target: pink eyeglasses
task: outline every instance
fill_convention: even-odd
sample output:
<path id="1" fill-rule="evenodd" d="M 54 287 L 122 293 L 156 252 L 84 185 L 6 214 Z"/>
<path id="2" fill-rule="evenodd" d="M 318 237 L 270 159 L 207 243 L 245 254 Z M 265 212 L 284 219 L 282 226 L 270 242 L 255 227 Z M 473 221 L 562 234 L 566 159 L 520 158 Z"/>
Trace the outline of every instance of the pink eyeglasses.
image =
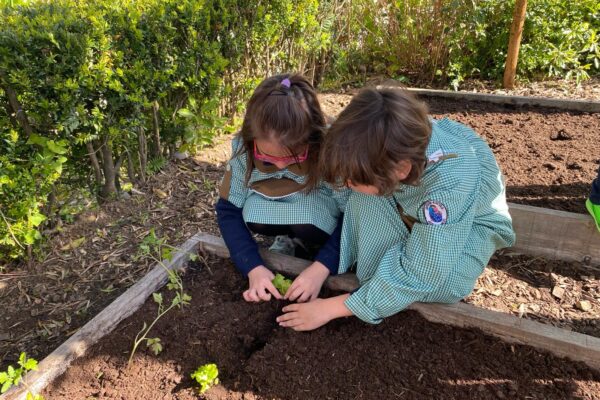
<path id="1" fill-rule="evenodd" d="M 253 154 L 255 159 L 265 162 L 271 163 L 273 164 L 278 162 L 282 162 L 288 164 L 300 163 L 306 161 L 308 156 L 308 152 L 309 146 L 306 146 L 305 151 L 300 155 L 280 157 L 263 154 L 259 153 L 258 148 L 257 150 L 256 142 L 253 142 L 254 148 Z"/>

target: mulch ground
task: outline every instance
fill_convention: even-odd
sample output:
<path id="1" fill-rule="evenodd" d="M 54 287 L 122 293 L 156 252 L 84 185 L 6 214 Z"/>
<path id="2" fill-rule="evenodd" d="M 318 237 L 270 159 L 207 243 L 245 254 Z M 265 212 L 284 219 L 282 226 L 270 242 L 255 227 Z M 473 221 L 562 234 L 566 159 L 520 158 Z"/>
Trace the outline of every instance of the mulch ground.
<path id="1" fill-rule="evenodd" d="M 21 350 L 40 360 L 148 271 L 152 264 L 151 260 L 139 256 L 139 245 L 154 227 L 157 237 L 165 237 L 171 245 L 181 244 L 199 230 L 219 235 L 212 207 L 218 195 L 216 189 L 230 151 L 229 137 L 222 137 L 214 147 L 207 149 L 195 158 L 171 163 L 140 189 L 143 193 L 86 212 L 47 241 L 45 258 L 28 270 L 25 266 L 0 272 L 0 302 L 3 308 L 0 317 L 0 369 L 15 363 Z M 584 213 L 583 203 L 600 160 L 594 146 L 600 127 L 600 115 L 583 113 L 559 113 L 555 111 L 428 99 L 434 117 L 445 115 L 471 126 L 488 140 L 507 178 L 509 201 Z M 493 259 L 468 301 L 477 305 L 537 320 L 600 337 L 600 318 L 599 269 L 575 263 L 564 263 L 537 258 L 516 256 L 505 253 Z M 335 116 L 352 98 L 345 94 L 323 94 L 320 99 L 327 113 Z M 581 300 L 590 301 L 591 310 L 582 310 L 577 307 Z M 552 294 L 556 286 L 563 289 L 561 299 Z"/>
<path id="2" fill-rule="evenodd" d="M 580 363 L 559 359 L 526 346 L 508 344 L 477 331 L 453 328 L 428 322 L 412 311 L 401 313 L 375 326 L 366 324 L 355 318 L 336 321 L 314 332 L 300 333 L 278 327 L 275 319 L 284 303 L 276 301 L 260 304 L 246 303 L 240 295 L 246 284 L 228 261 L 213 258 L 202 269 L 189 271 L 184 280 L 187 292 L 193 297 L 190 306 L 167 315 L 149 335 L 161 337 L 165 349 L 156 357 L 142 348 L 128 368 L 127 360 L 133 339 L 143 323 L 153 321 L 157 306 L 150 300 L 133 316 L 122 322 L 115 331 L 103 339 L 83 358 L 78 360 L 42 394 L 49 400 L 68 399 L 197 399 L 197 392 L 189 375 L 200 365 L 213 362 L 218 365 L 221 384 L 205 393 L 206 399 L 415 399 L 434 398 L 455 399 L 524 398 L 537 399 L 600 399 L 600 374 Z"/>

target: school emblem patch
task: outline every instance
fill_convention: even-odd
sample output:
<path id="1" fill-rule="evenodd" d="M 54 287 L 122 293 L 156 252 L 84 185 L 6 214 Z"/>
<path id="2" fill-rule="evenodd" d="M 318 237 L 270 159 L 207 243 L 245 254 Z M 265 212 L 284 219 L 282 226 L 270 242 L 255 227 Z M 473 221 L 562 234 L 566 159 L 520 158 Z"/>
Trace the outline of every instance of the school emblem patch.
<path id="1" fill-rule="evenodd" d="M 442 203 L 429 200 L 422 206 L 423 210 L 424 216 L 428 224 L 434 225 L 438 225 L 445 224 L 447 220 L 447 209 Z"/>

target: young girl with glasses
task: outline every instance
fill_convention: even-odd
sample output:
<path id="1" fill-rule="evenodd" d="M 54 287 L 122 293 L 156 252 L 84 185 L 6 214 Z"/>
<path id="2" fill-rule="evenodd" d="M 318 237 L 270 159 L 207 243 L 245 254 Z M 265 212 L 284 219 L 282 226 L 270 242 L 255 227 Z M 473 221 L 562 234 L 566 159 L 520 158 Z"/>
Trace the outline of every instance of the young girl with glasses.
<path id="1" fill-rule="evenodd" d="M 405 91 L 389 88 L 368 88 L 356 95 L 328 131 L 322 151 L 328 157 L 323 159 L 324 180 L 331 182 L 342 182 L 353 190 L 346 205 L 341 240 L 339 274 L 355 267 L 360 286 L 354 293 L 284 307 L 284 314 L 277 319 L 280 325 L 298 330 L 313 330 L 335 318 L 353 315 L 369 323 L 376 323 L 416 302 L 454 303 L 468 295 L 496 249 L 511 246 L 515 238 L 506 200 L 503 179 L 493 154 L 483 139 L 466 126 L 446 119 L 435 121 L 428 116 L 426 106 Z"/>
<path id="2" fill-rule="evenodd" d="M 312 85 L 303 76 L 285 74 L 268 78 L 257 87 L 248 103 L 241 130 L 233 141 L 233 155 L 227 166 L 219 191 L 220 197 L 216 206 L 218 224 L 233 261 L 239 271 L 249 278 L 249 288 L 243 294 L 244 299 L 251 302 L 268 301 L 273 296 L 278 299 L 282 297 L 272 283 L 273 273 L 265 267 L 251 232 L 276 237 L 272 250 L 292 255 L 314 258 L 314 262 L 295 279 L 285 295 L 287 300 L 303 302 L 316 298 L 323 283 L 329 274 L 337 273 L 339 258 L 339 238 L 343 210 L 349 191 L 338 191 L 319 180 L 318 160 L 326 126 L 325 118 Z"/>

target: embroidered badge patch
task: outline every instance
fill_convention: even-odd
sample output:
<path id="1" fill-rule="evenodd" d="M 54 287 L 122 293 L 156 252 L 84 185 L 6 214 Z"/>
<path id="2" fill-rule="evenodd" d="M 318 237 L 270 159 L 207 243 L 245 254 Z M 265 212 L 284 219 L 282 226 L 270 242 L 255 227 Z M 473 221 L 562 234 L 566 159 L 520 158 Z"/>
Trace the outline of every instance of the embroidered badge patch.
<path id="1" fill-rule="evenodd" d="M 440 225 L 446 223 L 447 219 L 447 209 L 442 203 L 429 200 L 425 203 L 422 208 L 423 208 L 424 216 L 428 224 L 436 225 Z"/>

